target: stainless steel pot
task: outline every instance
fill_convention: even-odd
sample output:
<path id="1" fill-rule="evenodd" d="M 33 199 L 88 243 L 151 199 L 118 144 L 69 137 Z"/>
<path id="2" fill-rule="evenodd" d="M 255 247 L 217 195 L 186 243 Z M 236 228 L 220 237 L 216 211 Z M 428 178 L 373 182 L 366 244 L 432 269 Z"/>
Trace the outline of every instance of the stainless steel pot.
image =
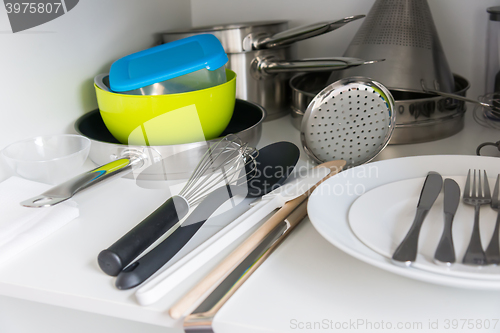
<path id="1" fill-rule="evenodd" d="M 466 104 L 462 101 L 433 95 L 420 92 L 401 89 L 389 89 L 395 100 L 396 120 L 396 126 L 389 144 L 405 144 L 423 142 L 436 140 L 450 136 L 462 130 L 464 123 L 463 117 L 466 110 Z M 316 94 L 327 86 L 331 72 L 298 74 L 290 80 L 290 86 L 292 90 L 292 122 L 295 127 L 300 130 L 302 118 L 307 107 Z M 468 80 L 454 73 L 455 93 L 464 97 L 469 87 Z"/>
<path id="2" fill-rule="evenodd" d="M 42 207 L 51 206 L 68 199 L 80 191 L 112 178 L 124 176 L 128 178 L 136 179 L 141 187 L 151 188 L 162 187 L 148 180 L 161 180 L 165 181 L 187 179 L 195 169 L 210 145 L 220 139 L 216 139 L 206 142 L 199 142 L 177 145 L 155 146 L 138 146 L 121 144 L 114 138 L 106 127 L 100 115 L 99 110 L 94 110 L 80 117 L 75 123 L 75 131 L 91 140 L 91 149 L 88 157 L 95 163 L 101 166 L 71 179 L 53 188 L 39 196 L 26 201 L 21 204 L 30 207 Z M 255 147 L 260 139 L 262 131 L 262 124 L 266 115 L 265 109 L 256 104 L 237 99 L 233 116 L 228 126 L 222 135 L 235 134 L 250 146 Z"/>
<path id="3" fill-rule="evenodd" d="M 275 119 L 289 113 L 290 109 L 291 93 L 288 83 L 292 72 L 313 71 L 323 71 L 327 69 L 343 69 L 368 63 L 361 59 L 349 58 L 330 58 L 299 60 L 294 60 L 294 54 L 293 43 L 332 31 L 350 22 L 364 17 L 364 15 L 358 15 L 331 22 L 324 22 L 287 30 L 287 21 L 256 22 L 203 27 L 162 33 L 163 42 L 169 42 L 197 34 L 213 34 L 220 40 L 229 58 L 228 67 L 238 74 L 236 97 L 257 103 L 263 106 L 268 112 L 267 120 Z"/>

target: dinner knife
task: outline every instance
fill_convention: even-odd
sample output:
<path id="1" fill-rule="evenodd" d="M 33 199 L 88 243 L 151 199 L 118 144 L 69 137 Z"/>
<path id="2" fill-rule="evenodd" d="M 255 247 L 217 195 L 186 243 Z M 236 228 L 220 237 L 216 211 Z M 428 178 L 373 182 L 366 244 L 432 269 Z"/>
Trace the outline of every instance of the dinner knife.
<path id="1" fill-rule="evenodd" d="M 416 259 L 418 247 L 419 234 L 424 220 L 441 191 L 443 183 L 442 176 L 435 172 L 429 172 L 427 176 L 421 192 L 414 220 L 412 225 L 406 236 L 394 253 L 392 257 L 393 263 L 402 264 L 409 267 Z"/>
<path id="2" fill-rule="evenodd" d="M 443 263 L 450 266 L 456 260 L 452 235 L 452 223 L 460 201 L 460 186 L 452 179 L 445 179 L 444 184 L 444 215 L 445 223 L 443 232 L 434 256 L 435 261 L 438 263 Z"/>

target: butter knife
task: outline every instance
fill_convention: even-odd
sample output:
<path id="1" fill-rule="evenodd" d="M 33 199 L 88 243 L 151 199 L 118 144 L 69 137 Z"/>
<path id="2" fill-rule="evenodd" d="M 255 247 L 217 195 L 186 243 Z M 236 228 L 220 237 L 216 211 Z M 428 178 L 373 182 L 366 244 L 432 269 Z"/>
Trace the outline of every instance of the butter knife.
<path id="1" fill-rule="evenodd" d="M 444 184 L 444 215 L 445 223 L 443 232 L 434 256 L 436 263 L 443 263 L 450 266 L 456 260 L 452 235 L 452 223 L 460 201 L 460 187 L 453 179 L 445 179 Z"/>
<path id="2" fill-rule="evenodd" d="M 394 263 L 409 266 L 416 260 L 418 245 L 419 234 L 421 229 L 422 224 L 428 212 L 431 208 L 441 191 L 443 183 L 442 176 L 435 172 L 429 172 L 427 176 L 421 192 L 419 201 L 417 207 L 416 214 L 413 223 L 406 236 L 394 253 L 392 259 Z"/>

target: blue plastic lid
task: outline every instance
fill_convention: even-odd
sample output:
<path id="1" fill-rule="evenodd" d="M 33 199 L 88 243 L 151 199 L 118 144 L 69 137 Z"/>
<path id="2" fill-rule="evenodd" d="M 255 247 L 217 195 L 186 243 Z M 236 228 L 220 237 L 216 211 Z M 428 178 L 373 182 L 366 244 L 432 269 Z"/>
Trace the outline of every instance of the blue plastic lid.
<path id="1" fill-rule="evenodd" d="M 227 63 L 228 58 L 220 42 L 214 35 L 208 34 L 202 34 L 167 43 L 126 56 L 114 62 L 111 67 L 109 77 L 111 90 L 120 92 L 138 89 L 155 83 L 167 80 L 193 72 L 205 68 L 209 70 L 215 70 Z"/>

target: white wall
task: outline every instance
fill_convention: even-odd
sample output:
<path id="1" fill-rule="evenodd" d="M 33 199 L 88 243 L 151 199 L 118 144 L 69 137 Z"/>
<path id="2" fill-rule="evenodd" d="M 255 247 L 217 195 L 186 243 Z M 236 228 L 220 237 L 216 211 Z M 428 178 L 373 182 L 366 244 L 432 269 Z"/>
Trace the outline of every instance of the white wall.
<path id="1" fill-rule="evenodd" d="M 486 11 L 487 7 L 500 5 L 500 0 L 428 0 L 437 29 L 452 71 L 465 77 L 471 82 L 471 88 L 467 95 L 474 98 L 484 92 L 486 33 L 488 17 Z M 191 0 L 192 21 L 194 26 L 262 20 L 290 20 L 290 27 L 328 20 L 332 20 L 356 14 L 367 14 L 375 0 L 254 0 L 250 1 L 242 0 Z M 326 35 L 298 43 L 300 57 L 341 56 L 349 44 L 352 38 L 361 24 L 360 19 Z"/>
<path id="2" fill-rule="evenodd" d="M 153 33 L 171 29 L 191 26 L 190 2 L 186 0 L 81 0 L 75 8 L 55 20 L 24 32 L 12 34 L 4 5 L 0 5 L 0 150 L 10 143 L 29 137 L 40 135 L 73 132 L 73 123 L 79 116 L 97 107 L 93 85 L 93 78 L 96 74 L 108 71 L 111 63 L 119 57 L 150 46 L 154 43 Z M 109 332 L 118 331 L 128 333 L 143 331 L 166 332 L 172 331 L 165 328 L 120 320 L 113 318 L 13 299 L 0 297 L 0 332 L 5 333 L 34 332 L 35 326 L 39 332 Z M 22 321 L 27 313 L 44 314 L 33 317 L 34 321 Z M 10 173 L 0 166 L 0 181 Z"/>
<path id="3" fill-rule="evenodd" d="M 152 45 L 154 40 L 153 33 L 176 28 L 188 27 L 191 23 L 190 2 L 183 0 L 83 0 L 73 9 L 66 14 L 52 21 L 24 32 L 12 34 L 4 5 L 0 7 L 0 149 L 13 142 L 32 136 L 68 132 L 72 132 L 73 122 L 81 115 L 97 107 L 93 85 L 93 78 L 96 74 L 108 71 L 111 63 L 118 58 Z M 3 176 L 0 169 L 0 181 Z"/>

